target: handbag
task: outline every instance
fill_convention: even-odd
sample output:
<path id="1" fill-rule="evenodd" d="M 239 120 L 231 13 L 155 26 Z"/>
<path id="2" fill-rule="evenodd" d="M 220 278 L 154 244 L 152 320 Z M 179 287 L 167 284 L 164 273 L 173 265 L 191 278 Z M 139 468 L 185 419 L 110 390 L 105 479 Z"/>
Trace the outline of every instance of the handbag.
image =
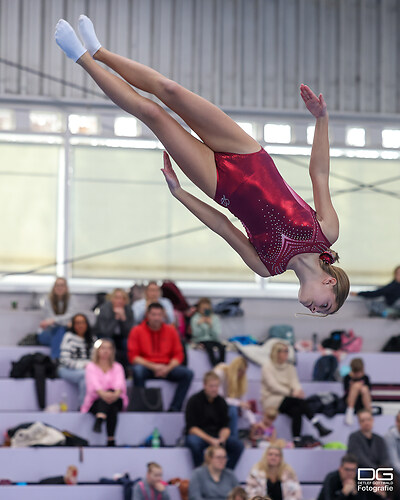
<path id="1" fill-rule="evenodd" d="M 163 412 L 163 405 L 161 389 L 159 388 L 148 388 L 138 387 L 132 386 L 130 393 L 128 411 L 147 412 Z"/>
<path id="2" fill-rule="evenodd" d="M 341 349 L 349 353 L 354 352 L 352 353 L 359 352 L 360 352 L 362 348 L 363 341 L 362 337 L 360 337 L 356 336 L 353 330 L 349 330 L 348 332 L 343 332 L 341 335 Z"/>

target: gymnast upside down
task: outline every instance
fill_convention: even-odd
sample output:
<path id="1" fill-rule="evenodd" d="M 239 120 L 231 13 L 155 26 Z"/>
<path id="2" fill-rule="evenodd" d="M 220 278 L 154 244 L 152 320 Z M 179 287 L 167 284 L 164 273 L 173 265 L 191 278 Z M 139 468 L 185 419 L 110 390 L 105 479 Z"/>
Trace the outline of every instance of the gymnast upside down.
<path id="1" fill-rule="evenodd" d="M 65 19 L 58 22 L 55 35 L 56 41 L 66 54 L 83 68 L 114 103 L 143 122 L 150 128 L 165 147 L 163 172 L 172 195 L 186 207 L 201 221 L 227 241 L 253 271 L 264 278 L 279 274 L 289 269 L 294 271 L 300 282 L 299 301 L 313 313 L 332 314 L 342 306 L 349 292 L 349 281 L 345 272 L 333 264 L 337 259 L 337 254 L 329 248 L 339 237 L 339 221 L 331 200 L 329 188 L 329 151 L 327 106 L 321 93 L 318 98 L 307 85 L 301 85 L 300 92 L 306 107 L 316 119 L 316 123 L 309 168 L 316 212 L 291 189 L 280 175 L 268 153 L 219 108 L 147 66 L 108 51 L 99 43 L 91 20 L 82 14 L 77 24 L 84 46 Z M 187 177 L 208 196 L 231 211 L 243 223 L 247 236 L 233 225 L 225 215 L 182 189 L 170 162 L 169 153 Z M 183 119 L 202 141 L 195 138 L 158 104 L 138 94 L 132 86 L 154 95 Z M 95 61 L 101 62 L 119 74 L 122 78 L 110 73 Z"/>

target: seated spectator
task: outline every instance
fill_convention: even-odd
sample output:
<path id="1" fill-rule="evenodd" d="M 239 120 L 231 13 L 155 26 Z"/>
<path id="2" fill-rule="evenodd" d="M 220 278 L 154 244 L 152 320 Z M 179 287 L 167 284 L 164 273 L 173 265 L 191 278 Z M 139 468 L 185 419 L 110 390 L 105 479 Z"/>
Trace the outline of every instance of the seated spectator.
<path id="1" fill-rule="evenodd" d="M 248 500 L 247 494 L 244 488 L 240 486 L 237 486 L 232 489 L 227 498 L 227 500 Z"/>
<path id="2" fill-rule="evenodd" d="M 191 317 L 191 340 L 195 343 L 204 347 L 206 351 L 212 366 L 216 366 L 219 362 L 224 362 L 225 358 L 225 346 L 220 343 L 221 328 L 220 324 L 219 317 L 212 312 L 212 308 L 211 301 L 207 298 L 201 298 L 197 304 L 197 312 Z"/>
<path id="3" fill-rule="evenodd" d="M 161 296 L 161 289 L 156 282 L 152 281 L 151 280 L 145 289 L 145 298 L 137 300 L 132 304 L 132 308 L 134 319 L 135 325 L 140 324 L 145 318 L 146 312 L 150 304 L 154 303 L 158 303 L 162 305 L 165 313 L 165 317 L 164 321 L 169 324 L 175 322 L 175 319 L 173 306 L 170 300 Z"/>
<path id="4" fill-rule="evenodd" d="M 348 452 L 356 457 L 359 467 L 366 467 L 375 468 L 388 465 L 390 463 L 385 442 L 383 438 L 373 432 L 374 419 L 370 410 L 362 409 L 357 414 L 359 422 L 360 430 L 350 434 L 348 441 Z"/>
<path id="5" fill-rule="evenodd" d="M 242 442 L 236 438 L 230 436 L 228 406 L 224 399 L 219 395 L 220 379 L 213 371 L 205 373 L 203 380 L 203 390 L 193 395 L 187 403 L 185 416 L 186 420 L 186 433 L 185 444 L 190 448 L 192 455 L 195 468 L 198 467 L 203 463 L 203 451 L 209 446 L 217 446 L 222 445 L 227 449 L 228 459 L 227 467 L 233 470 L 236 464 L 239 459 L 244 447 Z"/>
<path id="6" fill-rule="evenodd" d="M 43 319 L 40 323 L 40 329 L 37 339 L 39 344 L 51 347 L 51 359 L 58 359 L 60 355 L 60 346 L 64 335 L 73 316 L 77 311 L 76 303 L 70 293 L 68 287 L 67 280 L 61 277 L 57 277 L 49 295 L 44 297 L 41 302 L 41 307 L 43 315 Z"/>
<path id="7" fill-rule="evenodd" d="M 347 454 L 342 457 L 340 466 L 338 470 L 328 473 L 324 480 L 322 488 L 317 500 L 364 500 L 364 494 L 357 491 L 357 481 L 356 481 L 358 466 L 356 457 L 350 454 Z"/>
<path id="8" fill-rule="evenodd" d="M 352 426 L 354 418 L 354 413 L 364 408 L 368 410 L 372 410 L 371 403 L 371 384 L 369 378 L 364 371 L 364 364 L 362 358 L 353 358 L 350 364 L 351 370 L 349 374 L 344 377 L 343 381 L 345 394 L 344 397 L 347 407 L 345 417 L 345 423 Z"/>
<path id="9" fill-rule="evenodd" d="M 396 318 L 400 316 L 400 266 L 397 266 L 394 270 L 393 280 L 387 285 L 379 288 L 373 291 L 357 292 L 351 292 L 351 295 L 369 299 L 384 299 L 382 300 L 372 300 L 369 305 L 370 313 L 371 316 L 380 316 Z"/>
<path id="10" fill-rule="evenodd" d="M 91 412 L 96 418 L 93 429 L 94 432 L 101 433 L 103 422 L 106 421 L 107 433 L 108 438 L 107 442 L 107 446 L 115 446 L 115 431 L 117 423 L 118 412 L 127 407 L 128 401 L 126 383 L 123 367 L 119 363 L 115 361 L 115 347 L 111 339 L 100 339 L 95 342 L 93 349 L 92 360 L 86 367 L 86 393 L 84 401 L 80 411 L 84 413 Z"/>
<path id="11" fill-rule="evenodd" d="M 283 439 L 278 439 L 276 429 L 273 423 L 278 415 L 277 409 L 273 408 L 266 408 L 263 414 L 261 421 L 252 425 L 250 431 L 250 440 L 253 444 L 253 446 L 266 446 L 270 444 L 284 448 L 293 448 L 293 442 L 287 442 Z"/>
<path id="12" fill-rule="evenodd" d="M 252 426 L 256 421 L 255 415 L 251 410 L 250 403 L 242 399 L 246 392 L 248 387 L 246 374 L 248 363 L 244 357 L 238 355 L 229 365 L 222 363 L 217 365 L 213 370 L 219 377 L 221 382 L 220 387 L 220 394 L 225 400 L 228 405 L 229 419 L 229 425 L 232 437 L 238 437 L 238 425 L 239 413 L 240 411 Z"/>
<path id="13" fill-rule="evenodd" d="M 262 368 L 261 389 L 261 401 L 264 410 L 269 407 L 277 408 L 280 413 L 287 414 L 292 420 L 292 430 L 293 440 L 295 444 L 300 442 L 302 419 L 302 414 L 307 417 L 318 431 L 320 436 L 325 436 L 332 431 L 325 428 L 311 410 L 305 399 L 305 395 L 300 384 L 295 367 L 287 361 L 289 352 L 288 345 L 282 342 L 278 342 L 272 347 L 270 359 L 265 362 Z"/>
<path id="14" fill-rule="evenodd" d="M 128 359 L 132 366 L 134 382 L 135 386 L 144 387 L 147 379 L 165 379 L 169 381 L 178 383 L 169 411 L 180 411 L 193 377 L 193 371 L 181 365 L 183 358 L 183 349 L 177 332 L 174 326 L 165 324 L 164 320 L 165 316 L 163 306 L 158 303 L 153 303 L 148 306 L 146 318 L 141 324 L 136 326 L 131 330 L 128 341 Z"/>
<path id="15" fill-rule="evenodd" d="M 169 495 L 166 489 L 166 485 L 162 478 L 162 467 L 154 461 L 147 464 L 147 471 L 145 479 L 137 482 L 136 483 L 133 490 L 133 498 L 136 500 L 147 500 L 151 499 L 158 500 L 169 500 Z"/>
<path id="16" fill-rule="evenodd" d="M 301 488 L 295 472 L 283 459 L 283 453 L 281 448 L 274 446 L 270 446 L 264 453 L 260 461 L 253 466 L 247 478 L 246 485 L 246 492 L 249 497 L 269 495 L 272 500 L 302 500 L 302 495 Z"/>
<path id="17" fill-rule="evenodd" d="M 86 393 L 85 376 L 85 369 L 90 360 L 90 356 L 93 345 L 93 339 L 89 322 L 86 316 L 82 314 L 76 314 L 72 319 L 72 325 L 69 331 L 66 332 L 61 343 L 61 351 L 58 369 L 58 376 L 78 386 L 78 408 L 82 405 Z"/>
<path id="18" fill-rule="evenodd" d="M 398 476 L 400 476 L 400 411 L 396 414 L 395 426 L 391 427 L 388 431 L 385 436 L 385 440 L 389 456 L 390 462 Z"/>
<path id="19" fill-rule="evenodd" d="M 209 446 L 205 451 L 204 455 L 205 461 L 204 465 L 195 469 L 190 480 L 189 489 L 189 500 L 225 500 L 233 488 L 237 486 L 239 483 L 233 472 L 226 467 L 227 461 L 227 454 L 225 448 L 219 445 L 214 446 Z"/>
<path id="20" fill-rule="evenodd" d="M 127 354 L 127 339 L 134 323 L 132 310 L 129 303 L 129 298 L 126 292 L 120 288 L 116 288 L 111 294 L 109 298 L 100 308 L 94 329 L 95 334 L 99 338 L 111 338 L 114 342 L 116 349 L 116 360 L 125 367 L 128 365 Z"/>

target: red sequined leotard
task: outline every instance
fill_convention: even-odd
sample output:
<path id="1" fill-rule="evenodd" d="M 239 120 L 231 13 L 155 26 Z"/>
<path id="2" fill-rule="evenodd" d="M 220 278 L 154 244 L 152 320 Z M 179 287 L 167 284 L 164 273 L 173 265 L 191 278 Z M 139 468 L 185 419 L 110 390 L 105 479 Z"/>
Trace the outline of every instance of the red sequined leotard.
<path id="1" fill-rule="evenodd" d="M 215 201 L 225 207 L 241 221 L 254 248 L 271 275 L 281 274 L 285 271 L 291 258 L 302 253 L 321 253 L 330 247 L 330 243 L 323 233 L 316 217 L 316 212 L 286 184 L 268 153 L 263 148 L 258 152 L 249 154 L 215 153 L 215 158 L 217 169 L 217 187 L 215 197 Z"/>

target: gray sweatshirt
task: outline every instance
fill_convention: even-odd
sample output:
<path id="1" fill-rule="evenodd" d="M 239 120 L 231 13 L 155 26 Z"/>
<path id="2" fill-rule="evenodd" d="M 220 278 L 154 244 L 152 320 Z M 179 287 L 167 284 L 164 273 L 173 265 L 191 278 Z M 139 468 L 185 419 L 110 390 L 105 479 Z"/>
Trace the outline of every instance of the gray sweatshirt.
<path id="1" fill-rule="evenodd" d="M 233 472 L 229 469 L 223 469 L 219 482 L 215 482 L 210 474 L 207 466 L 201 466 L 194 470 L 190 481 L 189 490 L 189 500 L 225 500 L 232 489 L 238 485 L 239 483 Z"/>

